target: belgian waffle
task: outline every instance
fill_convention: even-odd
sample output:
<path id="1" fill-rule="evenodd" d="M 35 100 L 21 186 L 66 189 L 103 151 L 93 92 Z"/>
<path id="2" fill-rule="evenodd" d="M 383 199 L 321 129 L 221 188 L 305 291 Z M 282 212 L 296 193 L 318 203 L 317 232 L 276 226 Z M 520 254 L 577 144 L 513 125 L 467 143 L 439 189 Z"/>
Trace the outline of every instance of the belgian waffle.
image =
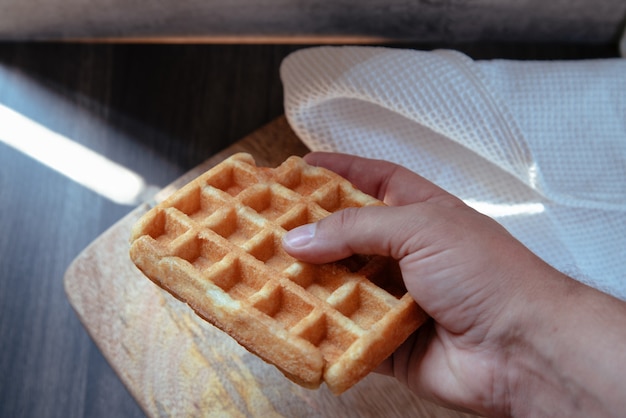
<path id="1" fill-rule="evenodd" d="M 338 394 L 349 388 L 380 364 L 424 321 L 424 315 L 404 288 L 397 263 L 386 257 L 354 256 L 337 263 L 314 265 L 300 262 L 282 250 L 281 239 L 285 232 L 298 226 L 315 221 L 344 208 L 384 204 L 378 200 L 354 188 L 347 180 L 325 169 L 310 166 L 298 157 L 291 157 L 275 169 L 258 167 L 250 154 L 238 153 L 201 175 L 145 214 L 132 229 L 130 257 L 147 277 L 195 310 L 199 315 L 231 336 L 250 351 L 279 368 L 288 378 L 305 387 L 316 388 L 324 381 L 334 394 Z"/>

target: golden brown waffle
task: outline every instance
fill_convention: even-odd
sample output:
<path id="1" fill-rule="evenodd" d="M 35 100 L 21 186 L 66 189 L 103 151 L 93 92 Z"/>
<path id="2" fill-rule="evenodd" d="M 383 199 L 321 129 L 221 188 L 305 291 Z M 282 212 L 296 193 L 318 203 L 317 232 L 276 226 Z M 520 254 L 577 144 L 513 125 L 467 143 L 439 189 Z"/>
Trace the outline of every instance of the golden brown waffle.
<path id="1" fill-rule="evenodd" d="M 133 228 L 130 253 L 132 260 L 150 279 L 190 306 L 201 316 L 230 335 L 246 348 L 279 368 L 287 377 L 304 386 L 314 388 L 324 381 L 334 393 L 339 394 L 353 385 L 375 368 L 399 346 L 424 320 L 425 316 L 405 290 L 396 263 L 389 258 L 356 256 L 338 263 L 315 265 L 303 263 L 290 256 L 282 249 L 281 238 L 285 232 L 300 225 L 316 221 L 336 211 L 349 207 L 383 205 L 380 201 L 357 190 L 345 179 L 325 169 L 309 166 L 300 157 L 291 157 L 275 169 L 256 167 L 253 157 L 240 152 L 197 178 L 145 214 Z"/>

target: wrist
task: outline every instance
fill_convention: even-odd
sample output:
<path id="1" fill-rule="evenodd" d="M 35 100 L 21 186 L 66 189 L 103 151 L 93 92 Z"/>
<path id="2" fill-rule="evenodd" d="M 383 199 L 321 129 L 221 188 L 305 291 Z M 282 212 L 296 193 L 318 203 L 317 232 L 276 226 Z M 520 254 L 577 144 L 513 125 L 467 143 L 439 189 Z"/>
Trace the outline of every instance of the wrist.
<path id="1" fill-rule="evenodd" d="M 573 291 L 566 279 L 557 272 L 551 272 L 546 276 L 538 278 L 534 277 L 528 281 L 538 280 L 519 294 L 511 308 L 513 320 L 511 328 L 502 340 L 502 364 L 497 381 L 501 382 L 501 401 L 499 415 L 506 416 L 538 416 L 553 415 L 555 411 L 550 412 L 548 408 L 563 403 L 563 383 L 560 376 L 554 369 L 552 358 L 558 354 L 554 352 L 558 332 L 566 324 Z"/>
<path id="2" fill-rule="evenodd" d="M 526 303 L 519 324 L 519 331 L 512 333 L 507 345 L 502 376 L 506 393 L 510 394 L 502 411 L 511 416 L 543 416 L 552 415 L 575 416 L 611 416 L 611 411 L 622 410 L 626 406 L 619 388 L 623 386 L 618 368 L 626 359 L 621 348 L 626 344 L 626 335 L 622 326 L 626 313 L 624 303 L 575 281 L 555 271 L 537 284 Z"/>

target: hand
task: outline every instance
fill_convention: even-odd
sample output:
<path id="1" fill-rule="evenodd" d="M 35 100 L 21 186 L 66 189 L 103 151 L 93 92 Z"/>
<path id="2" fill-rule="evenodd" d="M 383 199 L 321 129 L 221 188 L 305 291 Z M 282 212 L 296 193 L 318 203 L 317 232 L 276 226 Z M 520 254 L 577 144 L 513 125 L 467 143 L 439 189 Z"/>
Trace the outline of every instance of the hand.
<path id="1" fill-rule="evenodd" d="M 391 256 L 399 261 L 407 290 L 432 320 L 412 336 L 380 367 L 380 371 L 393 375 L 418 394 L 445 405 L 486 414 L 508 415 L 514 412 L 514 401 L 528 392 L 516 373 L 516 358 L 536 335 L 551 336 L 549 330 L 537 330 L 536 320 L 545 320 L 541 315 L 558 316 L 558 312 L 548 311 L 558 297 L 578 288 L 578 284 L 549 266 L 516 240 L 498 223 L 467 206 L 462 201 L 409 170 L 390 163 L 337 154 L 313 153 L 305 157 L 308 163 L 325 167 L 345 177 L 363 191 L 384 201 L 389 207 L 350 208 L 315 223 L 297 228 L 285 235 L 283 246 L 288 253 L 304 261 L 318 263 L 335 261 L 356 253 Z"/>

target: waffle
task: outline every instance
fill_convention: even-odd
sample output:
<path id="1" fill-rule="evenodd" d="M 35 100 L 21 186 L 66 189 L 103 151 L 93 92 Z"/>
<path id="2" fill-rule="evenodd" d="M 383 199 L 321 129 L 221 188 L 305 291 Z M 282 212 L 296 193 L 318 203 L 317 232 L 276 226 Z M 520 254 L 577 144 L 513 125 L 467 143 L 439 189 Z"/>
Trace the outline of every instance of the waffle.
<path id="1" fill-rule="evenodd" d="M 424 321 L 425 316 L 404 288 L 397 263 L 386 257 L 354 256 L 336 263 L 316 265 L 301 262 L 288 255 L 281 246 L 281 238 L 285 232 L 298 226 L 315 221 L 344 208 L 384 204 L 378 200 L 355 189 L 347 180 L 325 169 L 310 166 L 298 157 L 291 157 L 276 168 L 257 167 L 250 154 L 238 153 L 201 175 L 145 214 L 132 229 L 130 257 L 147 277 L 195 310 L 198 315 L 227 333 L 247 349 L 280 369 L 288 378 L 305 387 L 316 388 L 324 381 L 334 394 L 341 394 L 379 365 Z"/>

